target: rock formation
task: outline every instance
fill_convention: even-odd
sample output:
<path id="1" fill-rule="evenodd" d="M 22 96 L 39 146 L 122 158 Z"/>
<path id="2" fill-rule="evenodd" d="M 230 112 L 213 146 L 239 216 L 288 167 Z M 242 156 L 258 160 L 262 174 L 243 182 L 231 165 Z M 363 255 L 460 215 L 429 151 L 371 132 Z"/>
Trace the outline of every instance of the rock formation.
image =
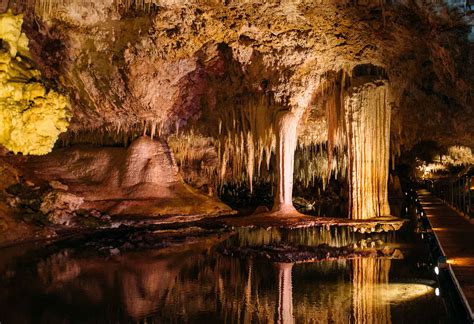
<path id="1" fill-rule="evenodd" d="M 16 153 L 33 154 L 45 154 L 51 151 L 53 146 L 57 139 L 59 134 L 66 131 L 71 116 L 67 98 L 53 90 L 47 89 L 41 81 L 41 73 L 32 66 L 28 46 L 28 38 L 21 30 L 23 19 L 21 15 L 15 16 L 10 11 L 0 15 L 0 37 L 1 41 L 0 62 L 0 144 L 9 150 Z"/>
<path id="2" fill-rule="evenodd" d="M 5 158 L 23 161 L 21 173 L 38 176 L 41 181 L 59 180 L 67 184 L 70 192 L 84 198 L 83 208 L 95 208 L 114 215 L 174 216 L 222 214 L 231 211 L 215 197 L 227 186 L 246 188 L 249 197 L 264 186 L 274 198 L 273 215 L 296 214 L 293 204 L 294 184 L 302 185 L 308 193 L 338 186 L 341 199 L 348 195 L 351 219 L 360 220 L 389 215 L 387 188 L 390 161 L 395 167 L 402 153 L 408 152 L 419 142 L 434 141 L 441 145 L 474 146 L 473 90 L 472 47 L 468 40 L 469 26 L 468 12 L 440 3 L 329 0 L 315 1 L 169 1 L 161 0 L 139 1 L 20 0 L 8 3 L 3 10 L 10 9 L 24 17 L 23 29 L 20 33 L 21 17 L 5 14 L 15 27 L 2 35 L 4 88 L 8 89 L 0 99 L 0 143 L 14 153 L 43 154 L 55 149 L 44 158 Z M 65 98 L 58 93 L 68 94 L 71 106 L 70 111 Z"/>
<path id="3" fill-rule="evenodd" d="M 146 137 L 139 137 L 127 149 L 118 147 L 114 148 L 94 148 L 80 147 L 73 149 L 60 149 L 49 155 L 29 159 L 28 168 L 34 170 L 35 177 L 45 181 L 59 181 L 67 185 L 70 192 L 85 198 L 81 208 L 92 209 L 97 209 L 112 215 L 121 215 L 146 217 L 167 216 L 163 221 L 179 220 L 181 216 L 188 216 L 188 220 L 195 220 L 203 216 L 230 214 L 232 210 L 214 198 L 198 192 L 184 183 L 179 174 L 172 154 L 165 143 Z"/>

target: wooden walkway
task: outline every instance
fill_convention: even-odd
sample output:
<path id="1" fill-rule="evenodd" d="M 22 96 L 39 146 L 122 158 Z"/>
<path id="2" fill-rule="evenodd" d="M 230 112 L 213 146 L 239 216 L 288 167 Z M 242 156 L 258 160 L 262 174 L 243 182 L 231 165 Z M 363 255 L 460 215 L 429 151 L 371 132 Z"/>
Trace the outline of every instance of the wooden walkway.
<path id="1" fill-rule="evenodd" d="M 417 192 L 421 204 L 426 215 L 446 257 L 452 273 L 464 300 L 468 307 L 471 314 L 471 318 L 474 320 L 474 316 L 473 312 L 474 308 L 474 225 L 454 210 L 448 206 L 441 200 L 435 197 L 426 190 L 420 190 Z"/>

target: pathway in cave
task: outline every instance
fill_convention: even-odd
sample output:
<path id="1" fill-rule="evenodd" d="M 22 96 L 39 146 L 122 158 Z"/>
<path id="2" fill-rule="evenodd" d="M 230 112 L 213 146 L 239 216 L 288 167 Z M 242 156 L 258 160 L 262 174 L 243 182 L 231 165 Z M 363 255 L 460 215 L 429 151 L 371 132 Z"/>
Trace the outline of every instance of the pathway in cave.
<path id="1" fill-rule="evenodd" d="M 474 319 L 474 314 L 472 310 L 474 309 L 474 252 L 472 248 L 474 245 L 474 225 L 460 215 L 439 199 L 435 197 L 426 190 L 420 190 L 418 193 L 422 207 L 437 237 L 445 255 L 448 259 L 448 263 L 452 270 L 464 295 L 465 300 L 470 308 L 471 317 Z"/>

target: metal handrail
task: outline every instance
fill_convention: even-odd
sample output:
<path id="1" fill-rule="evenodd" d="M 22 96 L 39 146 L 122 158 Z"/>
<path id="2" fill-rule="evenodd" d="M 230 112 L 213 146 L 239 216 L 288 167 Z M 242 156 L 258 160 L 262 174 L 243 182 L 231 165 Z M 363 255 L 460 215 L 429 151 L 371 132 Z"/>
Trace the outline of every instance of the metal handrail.
<path id="1" fill-rule="evenodd" d="M 426 181 L 427 189 L 437 197 L 441 199 L 446 203 L 470 219 L 474 219 L 474 205 L 473 207 L 474 199 L 474 177 L 470 175 L 467 175 L 454 179 L 435 181 Z"/>

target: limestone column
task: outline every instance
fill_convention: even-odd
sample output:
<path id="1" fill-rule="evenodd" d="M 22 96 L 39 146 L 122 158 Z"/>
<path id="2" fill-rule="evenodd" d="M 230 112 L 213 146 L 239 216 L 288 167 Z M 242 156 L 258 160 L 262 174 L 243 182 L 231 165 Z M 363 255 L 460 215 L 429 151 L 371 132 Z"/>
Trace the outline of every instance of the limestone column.
<path id="1" fill-rule="evenodd" d="M 347 91 L 344 100 L 345 122 L 349 164 L 348 169 L 349 191 L 349 210 L 351 219 L 365 219 L 382 216 L 388 216 L 390 212 L 388 201 L 388 184 L 390 141 L 390 119 L 391 111 L 387 97 L 388 87 L 384 81 L 358 82 Z"/>

